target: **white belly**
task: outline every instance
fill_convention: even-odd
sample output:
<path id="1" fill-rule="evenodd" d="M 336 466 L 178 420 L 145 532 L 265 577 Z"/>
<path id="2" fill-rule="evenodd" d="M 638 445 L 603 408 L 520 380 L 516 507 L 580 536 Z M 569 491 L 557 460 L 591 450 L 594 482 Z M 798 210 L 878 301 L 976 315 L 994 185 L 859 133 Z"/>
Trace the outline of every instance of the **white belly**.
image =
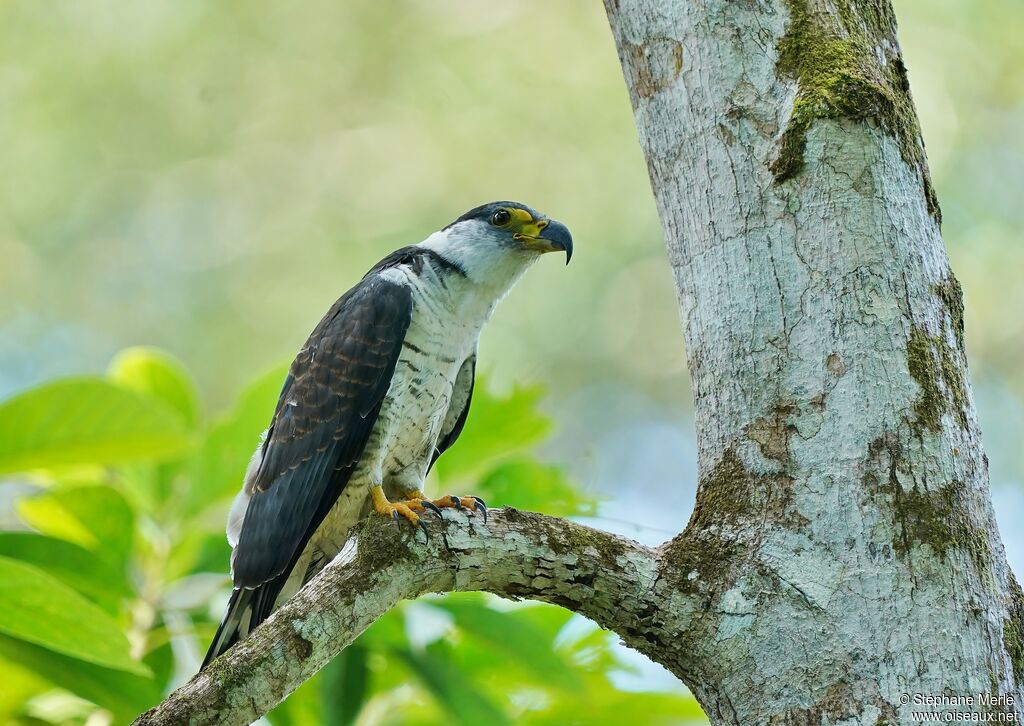
<path id="1" fill-rule="evenodd" d="M 478 331 L 452 331 L 452 325 L 432 320 L 429 311 L 423 311 L 410 327 L 392 382 L 363 460 L 373 474 L 367 484 L 382 483 L 389 496 L 420 488 L 449 410 L 454 386 L 461 366 L 475 348 Z M 374 465 L 379 465 L 379 471 L 372 472 Z"/>
<path id="2" fill-rule="evenodd" d="M 448 408 L 455 379 L 464 357 L 456 363 L 448 363 L 450 354 L 438 359 L 416 344 L 418 351 L 406 346 L 397 365 L 392 383 L 359 465 L 333 507 L 305 547 L 277 601 L 278 605 L 287 600 L 307 581 L 321 570 L 343 548 L 351 530 L 370 510 L 370 488 L 377 484 L 384 485 L 387 496 L 393 501 L 405 498 L 409 491 L 421 487 Z"/>
<path id="3" fill-rule="evenodd" d="M 410 490 L 421 489 L 451 401 L 453 388 L 463 362 L 475 351 L 479 334 L 489 310 L 475 316 L 453 315 L 450 301 L 428 297 L 414 290 L 414 314 L 387 394 L 359 464 L 335 505 L 308 544 L 279 600 L 283 601 L 307 579 L 298 573 L 308 568 L 311 576 L 343 548 L 351 528 L 370 511 L 369 496 L 371 486 L 382 485 L 391 501 L 404 498 Z"/>
<path id="4" fill-rule="evenodd" d="M 336 503 L 307 545 L 277 602 L 285 601 L 339 552 L 345 543 L 353 526 L 370 511 L 370 488 L 380 484 L 391 501 L 404 498 L 409 491 L 421 488 L 450 405 L 454 385 L 462 364 L 475 351 L 479 334 L 493 306 L 492 302 L 475 310 L 457 290 L 434 284 L 413 286 L 414 311 L 392 382 L 359 463 Z"/>

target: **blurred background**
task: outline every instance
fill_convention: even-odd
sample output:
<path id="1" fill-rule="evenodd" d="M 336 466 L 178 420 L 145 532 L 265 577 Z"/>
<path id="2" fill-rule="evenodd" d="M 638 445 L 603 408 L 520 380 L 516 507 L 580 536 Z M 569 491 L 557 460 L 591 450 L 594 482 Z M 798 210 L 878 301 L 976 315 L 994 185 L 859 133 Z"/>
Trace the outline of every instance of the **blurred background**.
<path id="1" fill-rule="evenodd" d="M 692 506 L 696 473 L 690 393 L 674 294 L 630 106 L 602 6 L 577 0 L 482 3 L 431 0 L 280 3 L 171 0 L 38 3 L 22 0 L 0 5 L 0 399 L 70 374 L 102 376 L 146 394 L 167 394 L 152 378 L 174 379 L 171 402 L 206 452 L 211 434 L 233 424 L 245 457 L 268 418 L 281 371 L 328 306 L 386 252 L 421 239 L 476 204 L 495 199 L 519 199 L 568 224 L 578 248 L 571 268 L 544 259 L 501 306 L 482 339 L 481 362 L 497 417 L 531 415 L 542 433 L 519 442 L 530 457 L 486 472 L 498 492 L 530 467 L 544 467 L 566 487 L 564 513 L 652 545 L 681 530 Z M 1023 4 L 1016 1 L 896 0 L 900 34 L 944 217 L 944 238 L 966 297 L 967 345 L 1000 523 L 1012 566 L 1024 573 L 1024 466 L 1024 320 L 1024 244 L 1024 87 Z M 622 708 L 634 709 L 629 694 L 662 694 L 665 712 L 650 723 L 699 722 L 699 713 L 672 676 L 573 619 L 471 598 L 408 608 L 364 645 L 370 666 L 344 666 L 375 675 L 356 702 L 359 723 L 470 723 L 481 714 L 388 708 L 388 704 L 442 704 L 447 696 L 417 669 L 432 649 L 447 648 L 447 667 L 473 649 L 461 641 L 458 611 L 523 619 L 552 651 L 623 693 Z M 215 535 L 227 504 L 216 496 L 192 512 L 166 510 L 175 487 L 197 488 L 189 452 L 148 451 L 127 469 L 0 477 L 0 524 L 11 533 L 35 533 L 89 547 L 53 522 L 75 506 L 45 501 L 69 487 L 144 478 L 158 493 L 143 503 L 122 492 L 138 531 L 129 590 L 151 605 L 166 600 L 172 583 L 139 577 L 175 530 L 165 522 L 202 513 L 200 526 Z M 225 554 L 211 545 L 209 562 L 198 554 L 184 570 L 190 605 L 168 606 L 148 624 L 167 629 L 162 643 L 132 641 L 135 657 L 166 645 L 164 688 L 179 682 L 195 668 L 199 645 L 223 603 Z M 59 698 L 38 659 L 11 646 L 0 691 L 0 717 L 23 721 L 106 723 L 120 711 L 77 686 Z M 543 711 L 551 723 L 604 723 L 557 708 L 558 694 L 531 701 L 534 686 L 492 695 L 497 709 L 517 723 Z M 274 723 L 347 722 L 324 716 L 321 693 Z M 435 635 L 418 643 L 400 635 L 410 618 Z M 478 662 L 499 658 L 482 625 Z M 453 478 L 485 474 L 465 462 L 448 473 Z M 137 623 L 138 613 L 112 609 L 114 621 Z M 110 364 L 121 349 L 143 345 L 169 352 L 133 351 Z"/>

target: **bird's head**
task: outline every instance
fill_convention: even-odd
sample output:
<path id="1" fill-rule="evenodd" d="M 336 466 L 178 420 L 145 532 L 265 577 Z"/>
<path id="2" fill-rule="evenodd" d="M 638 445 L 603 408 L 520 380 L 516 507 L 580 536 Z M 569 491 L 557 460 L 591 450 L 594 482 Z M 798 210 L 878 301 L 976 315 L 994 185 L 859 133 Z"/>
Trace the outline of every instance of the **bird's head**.
<path id="1" fill-rule="evenodd" d="M 567 265 L 573 253 L 573 239 L 566 226 L 520 203 L 500 200 L 470 210 L 420 244 L 432 249 L 463 269 L 469 277 L 483 282 L 492 279 L 496 282 L 507 275 L 517 276 L 545 252 L 565 252 Z"/>

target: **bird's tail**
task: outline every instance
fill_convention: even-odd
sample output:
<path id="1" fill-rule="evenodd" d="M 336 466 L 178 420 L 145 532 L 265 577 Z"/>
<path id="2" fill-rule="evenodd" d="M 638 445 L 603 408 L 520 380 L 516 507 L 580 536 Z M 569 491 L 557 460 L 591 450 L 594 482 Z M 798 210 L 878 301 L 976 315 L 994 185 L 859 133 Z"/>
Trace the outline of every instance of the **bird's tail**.
<path id="1" fill-rule="evenodd" d="M 204 669 L 211 661 L 231 648 L 235 643 L 244 638 L 261 623 L 269 617 L 274 610 L 279 596 L 289 577 L 289 570 L 281 575 L 253 588 L 235 588 L 232 592 L 224 616 L 211 644 L 200 670 Z"/>
<path id="2" fill-rule="evenodd" d="M 210 662 L 233 646 L 236 642 L 245 637 L 255 625 L 253 622 L 254 600 L 257 590 L 241 588 L 235 588 L 232 592 L 225 614 L 207 653 L 200 670 L 205 669 Z"/>

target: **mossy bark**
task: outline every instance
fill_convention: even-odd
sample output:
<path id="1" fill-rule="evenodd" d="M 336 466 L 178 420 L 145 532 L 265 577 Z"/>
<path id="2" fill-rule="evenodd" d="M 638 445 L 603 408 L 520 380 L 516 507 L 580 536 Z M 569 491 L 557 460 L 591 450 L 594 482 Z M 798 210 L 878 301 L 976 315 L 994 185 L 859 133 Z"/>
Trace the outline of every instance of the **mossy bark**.
<path id="1" fill-rule="evenodd" d="M 936 219 L 941 219 L 939 204 L 930 179 L 919 124 L 911 96 L 907 73 L 896 38 L 896 20 L 888 0 L 873 1 L 835 0 L 831 3 L 818 3 L 811 0 L 788 0 L 789 24 L 778 44 L 778 72 L 798 80 L 797 92 L 786 128 L 781 138 L 779 152 L 770 165 L 777 182 L 785 182 L 803 171 L 807 134 L 813 124 L 820 119 L 847 119 L 877 125 L 896 140 L 903 159 L 919 173 L 929 211 Z"/>
<path id="2" fill-rule="evenodd" d="M 606 0 L 677 283 L 696 407 L 700 476 L 695 512 L 684 532 L 665 548 L 674 589 L 700 602 L 704 615 L 690 620 L 688 681 L 714 723 L 904 723 L 912 718 L 905 696 L 1002 694 L 1024 702 L 1021 678 L 1021 594 L 1013 584 L 995 524 L 965 355 L 962 294 L 946 258 L 921 135 L 889 0 L 706 0 Z"/>

